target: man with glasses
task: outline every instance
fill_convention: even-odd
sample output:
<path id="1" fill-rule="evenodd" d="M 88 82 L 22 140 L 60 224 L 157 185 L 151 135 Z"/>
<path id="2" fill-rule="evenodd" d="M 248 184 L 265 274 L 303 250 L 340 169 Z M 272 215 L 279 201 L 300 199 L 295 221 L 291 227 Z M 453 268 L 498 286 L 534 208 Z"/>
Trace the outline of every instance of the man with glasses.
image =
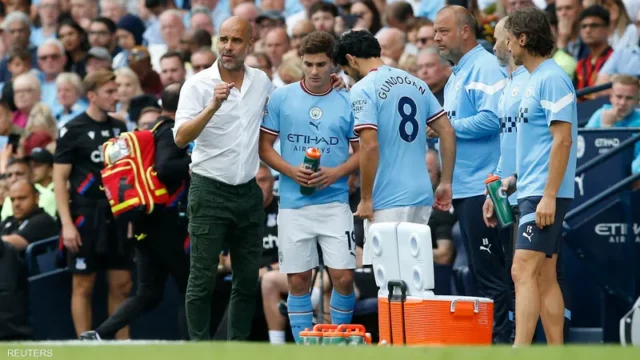
<path id="1" fill-rule="evenodd" d="M 419 27 L 417 31 L 416 42 L 416 47 L 421 50 L 427 47 L 436 47 L 437 45 L 434 39 L 435 36 L 435 32 L 433 24 L 430 20 L 422 19 L 421 21 L 422 23 Z"/>
<path id="2" fill-rule="evenodd" d="M 597 74 L 614 51 L 608 44 L 610 15 L 608 10 L 598 5 L 594 5 L 583 10 L 580 14 L 580 36 L 585 45 L 589 48 L 590 53 L 586 58 L 579 61 L 576 67 L 575 88 L 578 90 L 596 85 Z"/>
<path id="3" fill-rule="evenodd" d="M 58 104 L 57 98 L 56 79 L 59 74 L 63 72 L 67 61 L 64 50 L 63 44 L 55 38 L 45 40 L 37 49 L 38 60 L 38 64 L 44 76 L 41 86 L 41 101 L 45 103 L 51 110 L 55 112 L 62 106 Z"/>
<path id="4" fill-rule="evenodd" d="M 303 38 L 307 35 L 315 30 L 313 25 L 311 21 L 307 20 L 302 20 L 295 25 L 293 29 L 293 33 L 291 37 L 291 48 L 288 53 L 284 55 L 285 60 L 290 57 L 302 57 L 301 49 L 300 45 Z"/>
<path id="5" fill-rule="evenodd" d="M 88 36 L 89 42 L 92 47 L 102 47 L 108 49 L 111 56 L 115 56 L 123 50 L 117 45 L 117 38 L 116 34 L 117 28 L 116 24 L 111 20 L 105 17 L 98 17 L 93 20 L 90 25 L 88 31 Z"/>

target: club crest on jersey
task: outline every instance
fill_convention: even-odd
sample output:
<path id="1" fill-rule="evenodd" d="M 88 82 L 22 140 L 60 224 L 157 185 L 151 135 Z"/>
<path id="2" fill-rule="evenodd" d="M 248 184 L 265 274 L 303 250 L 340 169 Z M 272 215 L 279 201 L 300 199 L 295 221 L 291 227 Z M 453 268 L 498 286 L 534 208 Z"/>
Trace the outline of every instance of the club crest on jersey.
<path id="1" fill-rule="evenodd" d="M 309 114 L 310 118 L 313 120 L 318 120 L 322 117 L 323 113 L 321 109 L 318 107 L 314 107 L 310 109 Z"/>
<path id="2" fill-rule="evenodd" d="M 532 94 L 532 87 L 529 87 L 526 92 L 525 95 L 525 97 L 530 97 Z"/>
<path id="3" fill-rule="evenodd" d="M 512 89 L 511 96 L 514 97 L 518 94 L 519 90 L 519 86 L 516 86 Z"/>

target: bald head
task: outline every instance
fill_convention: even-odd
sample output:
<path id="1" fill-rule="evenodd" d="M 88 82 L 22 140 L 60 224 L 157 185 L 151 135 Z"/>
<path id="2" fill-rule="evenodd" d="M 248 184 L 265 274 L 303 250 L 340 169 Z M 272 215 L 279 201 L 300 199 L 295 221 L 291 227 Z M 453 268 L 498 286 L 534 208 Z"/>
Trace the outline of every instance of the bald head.
<path id="1" fill-rule="evenodd" d="M 388 57 L 392 59 L 396 62 L 398 62 L 404 51 L 406 44 L 406 37 L 404 33 L 398 29 L 394 28 L 386 28 L 381 30 L 376 34 L 376 38 L 380 44 L 381 50 L 381 55 L 384 57 Z"/>
<path id="2" fill-rule="evenodd" d="M 258 15 L 258 9 L 256 5 L 252 2 L 243 2 L 236 6 L 233 10 L 233 15 L 244 19 L 250 22 L 255 21 Z"/>
<path id="3" fill-rule="evenodd" d="M 465 8 L 461 6 L 455 5 L 451 5 L 443 7 L 438 13 L 439 17 L 441 13 L 444 17 L 445 15 L 452 16 L 455 18 L 457 27 L 460 29 L 467 25 L 474 36 L 476 35 L 477 23 L 473 15 Z"/>
<path id="4" fill-rule="evenodd" d="M 239 16 L 232 16 L 224 21 L 221 25 L 220 32 L 221 38 L 225 33 L 232 34 L 241 35 L 244 40 L 248 41 L 252 39 L 252 27 L 250 23 L 245 19 Z"/>

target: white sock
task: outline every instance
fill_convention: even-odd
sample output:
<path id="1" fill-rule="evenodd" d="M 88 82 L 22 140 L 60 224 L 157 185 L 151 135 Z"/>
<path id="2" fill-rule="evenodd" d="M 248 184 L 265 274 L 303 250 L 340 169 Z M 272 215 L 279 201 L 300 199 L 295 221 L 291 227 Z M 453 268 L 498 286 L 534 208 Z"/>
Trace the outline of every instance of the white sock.
<path id="1" fill-rule="evenodd" d="M 315 309 L 319 303 L 322 293 L 320 289 L 315 287 L 312 290 L 311 295 L 310 295 L 313 308 Z"/>
<path id="2" fill-rule="evenodd" d="M 271 344 L 285 344 L 285 331 L 269 330 L 268 332 L 269 336 L 269 340 Z"/>

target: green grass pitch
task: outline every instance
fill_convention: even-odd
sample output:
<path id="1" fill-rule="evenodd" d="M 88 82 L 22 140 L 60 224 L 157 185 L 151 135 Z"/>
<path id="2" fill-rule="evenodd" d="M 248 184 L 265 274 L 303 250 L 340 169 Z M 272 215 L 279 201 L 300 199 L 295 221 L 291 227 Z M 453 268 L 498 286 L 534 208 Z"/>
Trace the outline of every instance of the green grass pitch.
<path id="1" fill-rule="evenodd" d="M 187 343 L 155 342 L 97 342 L 67 342 L 0 343 L 0 359 L 30 359 L 93 360 L 196 360 L 200 359 L 283 360 L 337 360 L 341 359 L 358 360 L 408 360 L 412 359 L 429 360 L 553 360 L 557 359 L 568 360 L 602 359 L 611 360 L 633 359 L 640 360 L 640 348 L 598 345 L 594 346 L 535 347 L 513 349 L 509 347 L 421 347 L 337 346 L 298 346 L 294 345 L 272 346 L 268 344 L 215 342 Z"/>

